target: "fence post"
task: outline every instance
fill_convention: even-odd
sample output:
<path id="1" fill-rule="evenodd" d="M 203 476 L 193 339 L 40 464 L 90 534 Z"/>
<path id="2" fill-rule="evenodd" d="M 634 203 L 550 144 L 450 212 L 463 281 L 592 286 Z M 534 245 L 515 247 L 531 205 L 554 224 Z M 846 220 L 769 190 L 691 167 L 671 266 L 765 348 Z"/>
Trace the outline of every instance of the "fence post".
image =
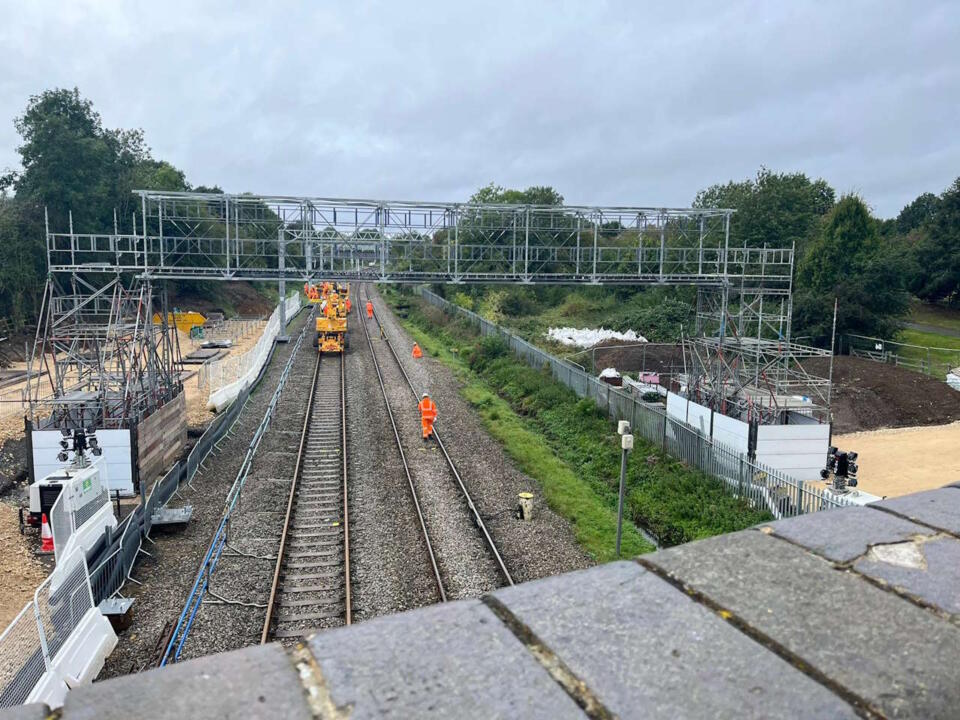
<path id="1" fill-rule="evenodd" d="M 51 668 L 51 661 L 42 620 L 35 592 L 33 606 L 38 632 L 38 636 L 40 643 L 46 671 L 49 672 Z"/>

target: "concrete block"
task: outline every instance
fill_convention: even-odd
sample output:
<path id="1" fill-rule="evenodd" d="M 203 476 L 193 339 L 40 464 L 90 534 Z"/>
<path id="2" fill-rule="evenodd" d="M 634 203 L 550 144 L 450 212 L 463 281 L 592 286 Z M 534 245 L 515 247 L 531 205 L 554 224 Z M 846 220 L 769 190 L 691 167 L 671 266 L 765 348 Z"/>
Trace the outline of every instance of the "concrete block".
<path id="1" fill-rule="evenodd" d="M 941 536 L 934 539 L 877 546 L 853 565 L 855 570 L 895 587 L 948 613 L 960 614 L 960 541 L 948 536 Z"/>
<path id="2" fill-rule="evenodd" d="M 911 494 L 895 498 L 889 498 L 872 504 L 867 507 L 877 507 L 889 510 L 910 519 L 960 536 L 960 488 L 946 487 L 940 489 Z"/>
<path id="3" fill-rule="evenodd" d="M 228 718 L 235 720 L 274 717 L 308 720 L 312 717 L 305 698 L 305 690 L 292 663 L 280 645 L 252 646 L 236 651 L 197 659 L 140 674 L 121 677 L 77 688 L 68 693 L 62 716 L 63 720 L 117 720 L 138 717 L 177 720 L 188 718 Z"/>
<path id="4" fill-rule="evenodd" d="M 856 506 L 808 514 L 774 522 L 758 527 L 761 532 L 772 531 L 775 535 L 789 540 L 827 558 L 839 562 L 849 562 L 864 554 L 871 545 L 909 540 L 916 535 L 933 535 L 935 531 L 895 516 L 864 507 Z"/>
<path id="5" fill-rule="evenodd" d="M 318 664 L 333 705 L 353 720 L 365 718 L 489 718 L 496 717 L 553 718 L 583 718 L 580 708 L 548 674 L 522 644 L 489 609 L 477 601 L 461 601 L 367 621 L 350 627 L 320 632 L 308 644 Z"/>
<path id="6" fill-rule="evenodd" d="M 30 704 L 0 709 L 0 720 L 44 720 L 50 716 L 50 711 L 46 704 L 40 703 L 30 703 Z"/>
<path id="7" fill-rule="evenodd" d="M 957 680 L 957 669 L 960 665 L 960 628 L 850 572 L 837 570 L 828 562 L 786 542 L 755 531 L 746 531 L 683 545 L 644 558 L 721 606 L 814 669 L 883 715 L 901 718 L 954 717 L 960 704 L 960 684 Z"/>
<path id="8" fill-rule="evenodd" d="M 768 718 L 775 707 L 777 715 L 814 718 L 856 717 L 852 708 L 830 691 L 809 678 L 667 582 L 633 562 L 622 562 L 498 590 L 492 595 L 502 603 L 580 678 L 612 713 L 621 717 L 668 718 Z"/>

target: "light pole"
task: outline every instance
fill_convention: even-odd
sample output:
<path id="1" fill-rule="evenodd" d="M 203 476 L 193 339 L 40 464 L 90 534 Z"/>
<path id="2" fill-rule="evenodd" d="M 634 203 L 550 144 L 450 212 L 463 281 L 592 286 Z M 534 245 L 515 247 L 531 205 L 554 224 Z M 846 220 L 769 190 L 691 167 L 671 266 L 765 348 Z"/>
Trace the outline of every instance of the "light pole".
<path id="1" fill-rule="evenodd" d="M 623 515 L 623 509 L 625 490 L 625 480 L 628 454 L 633 448 L 633 435 L 629 433 L 630 427 L 630 422 L 621 420 L 618 424 L 618 432 L 621 437 L 621 463 L 619 487 L 618 514 L 616 540 L 616 554 L 619 559 L 621 552 L 622 527 Z"/>

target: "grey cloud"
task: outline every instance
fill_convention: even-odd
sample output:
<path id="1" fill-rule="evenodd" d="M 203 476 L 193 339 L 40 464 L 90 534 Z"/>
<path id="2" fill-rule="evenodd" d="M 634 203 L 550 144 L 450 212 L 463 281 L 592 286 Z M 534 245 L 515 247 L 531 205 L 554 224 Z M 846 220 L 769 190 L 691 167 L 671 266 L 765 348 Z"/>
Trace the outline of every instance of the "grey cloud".
<path id="1" fill-rule="evenodd" d="M 942 191 L 960 172 L 960 144 L 955 140 L 960 89 L 956 42 L 960 34 L 960 6 L 950 2 L 637 3 L 507 2 L 327 3 L 27 3 L 0 1 L 0 35 L 6 65 L 0 79 L 0 167 L 15 166 L 17 138 L 11 123 L 31 94 L 52 86 L 77 86 L 92 99 L 109 127 L 143 127 L 155 154 L 181 167 L 193 183 L 218 184 L 231 191 L 458 200 L 492 179 L 508 186 L 554 184 L 570 202 L 687 206 L 699 188 L 753 175 L 760 165 L 822 176 L 841 191 L 860 191 L 881 216 L 891 216 L 922 191 Z"/>

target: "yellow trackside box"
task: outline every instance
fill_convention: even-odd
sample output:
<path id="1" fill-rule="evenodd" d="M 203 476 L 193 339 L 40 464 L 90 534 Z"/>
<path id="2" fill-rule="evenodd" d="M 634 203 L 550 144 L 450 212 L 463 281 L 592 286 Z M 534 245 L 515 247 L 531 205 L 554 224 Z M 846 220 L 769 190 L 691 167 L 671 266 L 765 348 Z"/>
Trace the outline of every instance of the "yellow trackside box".
<path id="1" fill-rule="evenodd" d="M 175 325 L 178 330 L 185 333 L 189 333 L 193 327 L 199 326 L 201 327 L 206 323 L 206 319 L 202 314 L 192 311 L 185 312 L 177 311 L 168 313 L 167 325 Z M 153 317 L 154 324 L 160 324 L 162 320 L 161 314 L 155 313 Z"/>

